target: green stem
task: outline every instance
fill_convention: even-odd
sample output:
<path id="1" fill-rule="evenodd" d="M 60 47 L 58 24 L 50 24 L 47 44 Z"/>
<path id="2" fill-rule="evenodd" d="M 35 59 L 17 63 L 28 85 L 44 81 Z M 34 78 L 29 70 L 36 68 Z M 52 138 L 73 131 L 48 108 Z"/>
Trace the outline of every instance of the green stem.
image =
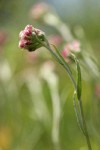
<path id="1" fill-rule="evenodd" d="M 89 136 L 86 124 L 83 110 L 82 100 L 80 98 L 79 103 L 81 114 L 82 120 L 85 133 L 84 135 L 85 135 L 88 147 L 89 150 L 93 150 L 92 149 Z"/>
<path id="2" fill-rule="evenodd" d="M 72 75 L 72 73 L 68 65 L 63 58 L 59 52 L 59 56 L 54 52 L 50 46 L 50 45 L 47 40 L 45 37 L 45 39 L 46 43 L 44 43 L 37 38 L 39 37 L 36 37 L 38 42 L 43 46 L 48 49 L 51 53 L 56 59 L 65 69 L 66 70 L 68 75 L 69 75 L 69 77 L 71 80 L 75 89 L 77 88 L 76 83 Z"/>
<path id="3" fill-rule="evenodd" d="M 63 59 L 61 55 L 60 56 L 56 55 L 56 54 L 50 47 L 46 47 L 58 61 L 65 69 L 67 72 L 72 82 L 75 89 L 76 89 L 76 83 L 72 75 L 72 73 L 68 65 L 67 63 L 66 65 L 66 63 Z"/>
<path id="4" fill-rule="evenodd" d="M 67 72 L 73 84 L 75 90 L 77 93 L 77 85 L 74 79 L 71 71 L 68 65 L 61 55 L 56 48 L 57 52 L 57 54 L 53 51 L 49 44 L 47 40 L 46 39 L 46 44 L 41 41 L 37 38 L 38 42 L 42 44 L 41 45 L 47 48 L 56 59 L 64 68 Z M 83 124 L 84 132 L 85 132 L 84 135 L 86 138 L 87 143 L 88 147 L 89 150 L 93 150 L 92 149 L 90 141 L 88 132 L 86 124 L 84 115 L 83 108 L 82 100 L 80 99 L 78 100 L 81 114 L 81 116 Z"/>
<path id="5" fill-rule="evenodd" d="M 58 55 L 56 55 L 50 47 L 46 47 L 48 50 L 49 48 L 49 50 L 53 55 L 53 56 L 57 57 L 56 58 L 65 69 L 67 72 L 74 86 L 75 90 L 76 92 L 77 90 L 77 86 L 75 81 L 72 75 L 71 71 L 68 66 L 67 64 L 60 54 L 59 53 L 59 58 Z M 82 100 L 80 98 L 79 103 L 79 105 L 81 113 L 82 120 L 85 134 L 83 135 L 85 135 L 88 147 L 89 150 L 93 150 L 92 149 L 89 137 L 87 129 L 84 115 L 83 110 Z"/>

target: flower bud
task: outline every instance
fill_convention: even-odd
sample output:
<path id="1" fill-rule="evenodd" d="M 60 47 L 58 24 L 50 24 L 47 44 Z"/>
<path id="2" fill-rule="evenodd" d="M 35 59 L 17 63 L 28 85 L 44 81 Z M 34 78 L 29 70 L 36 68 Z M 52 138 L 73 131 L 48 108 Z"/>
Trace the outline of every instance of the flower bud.
<path id="1" fill-rule="evenodd" d="M 80 42 L 77 40 L 75 40 L 71 42 L 66 44 L 62 52 L 62 56 L 65 58 L 69 56 L 71 52 L 77 53 L 75 52 L 80 52 Z"/>
<path id="2" fill-rule="evenodd" d="M 27 49 L 29 51 L 34 51 L 39 48 L 43 46 L 42 43 L 43 42 L 45 42 L 45 36 L 44 32 L 40 30 L 33 27 L 31 26 L 33 25 L 27 25 L 24 30 L 22 30 L 19 34 L 20 41 L 19 42 L 19 47 L 25 49 Z"/>
<path id="3" fill-rule="evenodd" d="M 74 40 L 70 45 L 70 48 L 72 52 L 80 52 L 80 42 L 78 40 Z"/>

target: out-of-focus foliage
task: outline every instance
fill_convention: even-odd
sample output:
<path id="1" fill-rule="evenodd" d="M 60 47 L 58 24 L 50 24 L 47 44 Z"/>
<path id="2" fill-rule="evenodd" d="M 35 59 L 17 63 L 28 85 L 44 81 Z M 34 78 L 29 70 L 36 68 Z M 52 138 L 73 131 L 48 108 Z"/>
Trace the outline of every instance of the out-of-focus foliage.
<path id="1" fill-rule="evenodd" d="M 30 53 L 26 51 L 21 51 L 18 47 L 18 36 L 21 29 L 27 24 L 32 24 L 36 27 L 39 27 L 45 31 L 51 43 L 54 42 L 58 47 L 61 51 L 67 43 L 72 41 L 75 39 L 79 40 L 81 48 L 81 52 L 77 55 L 80 60 L 82 72 L 83 84 L 82 94 L 85 116 L 93 149 L 94 150 L 99 150 L 100 146 L 100 76 L 100 69 L 99 65 L 100 53 L 99 48 L 100 50 L 100 36 L 99 38 L 100 29 L 98 28 L 100 20 L 96 17 L 100 14 L 100 4 L 96 6 L 94 5 L 89 5 L 89 2 L 85 1 L 83 6 L 81 6 L 83 11 L 86 10 L 82 20 L 81 15 L 78 21 L 73 22 L 77 16 L 76 14 L 72 16 L 73 15 L 69 13 L 67 16 L 63 8 L 62 15 L 59 11 L 60 5 L 55 5 L 58 9 L 58 13 L 61 14 L 63 21 L 66 20 L 62 29 L 60 25 L 55 28 L 54 24 L 57 17 L 61 19 L 54 11 L 56 17 L 51 21 L 47 18 L 46 22 L 32 19 L 30 16 L 30 11 L 35 1 L 18 0 L 16 1 L 11 0 L 7 1 L 1 0 L 0 3 L 0 65 L 0 150 L 59 150 L 58 146 L 63 150 L 87 150 L 85 140 L 77 124 L 77 123 L 73 107 L 73 88 L 69 79 L 66 73 L 58 63 L 54 60 L 46 49 L 42 48 L 34 52 Z M 73 62 L 70 62 L 71 67 L 76 78 L 75 66 Z M 95 11 L 98 15 L 94 15 L 94 11 L 91 11 L 92 20 L 89 16 L 90 8 Z M 64 34 L 67 27 L 69 32 L 70 30 L 69 36 Z M 53 14 L 53 9 L 50 9 L 49 12 Z M 52 5 L 56 2 L 52 1 Z M 82 13 L 80 9 L 79 11 L 80 14 Z M 64 8 L 65 8 L 64 4 L 62 1 Z M 68 37 L 67 41 L 65 37 Z M 69 23 L 69 28 L 67 25 Z M 89 42 L 87 39 L 88 36 Z M 90 23 L 93 22 L 94 24 Z"/>

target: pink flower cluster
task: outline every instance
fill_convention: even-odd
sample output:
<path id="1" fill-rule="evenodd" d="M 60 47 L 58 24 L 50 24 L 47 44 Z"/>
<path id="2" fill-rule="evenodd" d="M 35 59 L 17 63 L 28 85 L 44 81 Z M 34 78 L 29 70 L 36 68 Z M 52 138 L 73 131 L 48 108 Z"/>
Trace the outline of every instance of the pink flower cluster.
<path id="1" fill-rule="evenodd" d="M 69 56 L 71 52 L 80 52 L 80 42 L 76 40 L 73 41 L 73 42 L 66 44 L 63 50 L 62 51 L 62 56 L 65 58 Z"/>
<path id="2" fill-rule="evenodd" d="M 39 48 L 42 47 L 42 43 L 40 42 L 45 42 L 45 33 L 42 31 L 33 27 L 32 25 L 27 25 L 24 30 L 22 30 L 19 34 L 20 41 L 19 42 L 19 48 L 23 48 L 28 50 L 29 51 L 34 51 Z"/>
<path id="3" fill-rule="evenodd" d="M 29 38 L 32 36 L 32 32 L 33 28 L 32 25 L 27 25 L 24 30 L 19 33 L 19 37 L 20 39 L 19 44 L 19 48 L 23 48 L 26 49 L 28 45 L 30 45 L 32 43 Z"/>

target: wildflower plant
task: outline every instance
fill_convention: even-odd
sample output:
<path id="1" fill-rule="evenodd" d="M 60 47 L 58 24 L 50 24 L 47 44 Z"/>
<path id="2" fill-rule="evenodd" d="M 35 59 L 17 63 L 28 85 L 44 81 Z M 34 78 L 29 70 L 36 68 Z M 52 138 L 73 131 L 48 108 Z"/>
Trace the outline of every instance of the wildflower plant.
<path id="1" fill-rule="evenodd" d="M 79 49 L 80 43 L 77 41 L 76 41 L 66 46 L 64 50 L 62 52 L 58 50 L 56 46 L 49 43 L 47 38 L 44 32 L 39 29 L 34 28 L 32 25 L 27 25 L 23 31 L 21 31 L 19 35 L 20 39 L 19 43 L 19 47 L 28 50 L 30 52 L 34 51 L 41 47 L 45 47 L 52 55 L 61 66 L 65 69 L 67 74 L 72 82 L 74 88 L 73 99 L 75 111 L 78 123 L 85 137 L 87 142 L 88 150 L 92 150 L 92 149 L 88 133 L 86 124 L 83 110 L 82 97 L 82 87 L 81 70 L 80 63 L 75 54 L 74 48 L 77 51 L 79 51 L 80 47 Z M 72 60 L 74 61 L 76 65 L 77 79 L 75 79 L 71 70 L 71 68 L 65 59 L 67 56 Z M 71 48 L 71 52 L 70 50 Z"/>

